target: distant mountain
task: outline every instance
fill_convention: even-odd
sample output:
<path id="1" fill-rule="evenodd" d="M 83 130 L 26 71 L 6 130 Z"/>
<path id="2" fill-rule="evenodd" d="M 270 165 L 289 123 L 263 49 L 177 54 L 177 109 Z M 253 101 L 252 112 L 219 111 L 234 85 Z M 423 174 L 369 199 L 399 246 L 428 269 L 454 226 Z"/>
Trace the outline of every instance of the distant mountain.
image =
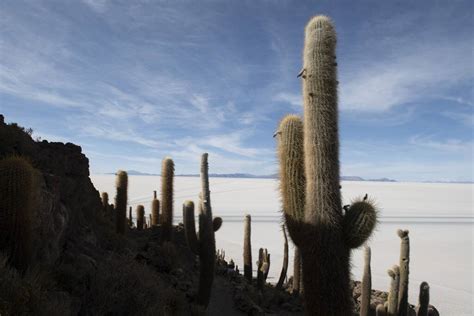
<path id="1" fill-rule="evenodd" d="M 245 173 L 240 173 L 220 174 L 212 173 L 208 176 L 216 178 L 238 178 L 261 179 L 276 179 L 279 177 L 278 174 L 264 175 L 257 175 Z M 341 181 L 363 181 L 386 182 L 396 182 L 396 180 L 391 179 L 387 178 L 371 179 L 365 179 L 361 177 L 357 176 L 341 176 Z M 161 176 L 158 174 L 148 173 L 144 173 L 139 171 L 133 170 L 127 170 L 128 175 L 153 176 Z M 179 174 L 178 177 L 199 177 L 199 174 Z M 113 175 L 116 173 L 104 173 L 109 175 Z"/>

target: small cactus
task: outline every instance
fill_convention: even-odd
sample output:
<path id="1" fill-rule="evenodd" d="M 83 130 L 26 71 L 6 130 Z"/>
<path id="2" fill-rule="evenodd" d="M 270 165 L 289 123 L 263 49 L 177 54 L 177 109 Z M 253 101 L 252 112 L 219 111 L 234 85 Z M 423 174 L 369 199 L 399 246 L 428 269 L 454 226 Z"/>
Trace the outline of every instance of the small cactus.
<path id="1" fill-rule="evenodd" d="M 269 255 L 267 249 L 260 248 L 259 251 L 259 258 L 257 262 L 257 288 L 261 290 L 263 287 L 267 278 L 270 265 L 270 253 Z"/>
<path id="2" fill-rule="evenodd" d="M 370 263 L 371 259 L 371 251 L 370 247 L 365 247 L 364 252 L 364 269 L 362 281 L 361 295 L 360 312 L 360 316 L 369 316 L 370 314 L 371 288 L 372 290 L 371 269 Z"/>
<path id="3" fill-rule="evenodd" d="M 161 201 L 162 205 L 161 224 L 161 241 L 170 241 L 172 238 L 173 226 L 173 192 L 174 170 L 174 161 L 168 157 L 163 160 L 162 165 L 161 177 L 162 183 L 161 191 L 162 195 Z"/>
<path id="4" fill-rule="evenodd" d="M 279 279 L 276 286 L 277 289 L 281 289 L 286 278 L 288 267 L 288 260 L 289 262 L 288 255 L 289 251 L 288 244 L 288 240 L 286 232 L 285 225 L 282 225 L 282 229 L 284 238 L 284 255 L 282 268 Z"/>
<path id="5" fill-rule="evenodd" d="M 250 284 L 252 281 L 252 259 L 251 236 L 251 217 L 248 213 L 245 217 L 244 222 L 244 251 L 243 255 L 244 261 L 244 276 Z"/>
<path id="6" fill-rule="evenodd" d="M 128 217 L 129 227 L 132 227 L 133 225 L 132 210 L 132 206 L 129 206 L 129 212 Z"/>
<path id="7" fill-rule="evenodd" d="M 419 299 L 419 303 L 417 307 L 417 316 L 428 316 L 429 314 L 429 284 L 426 282 L 422 282 L 420 285 Z"/>
<path id="8" fill-rule="evenodd" d="M 183 221 L 187 243 L 192 251 L 199 256 L 199 267 L 200 271 L 198 293 L 197 300 L 198 304 L 206 308 L 209 304 L 214 275 L 216 257 L 215 232 L 222 224 L 222 219 L 218 217 L 213 219 L 210 197 L 208 167 L 208 153 L 202 154 L 201 165 L 201 182 L 202 190 L 200 195 L 199 208 L 199 238 L 197 237 L 195 228 L 194 207 L 194 203 L 190 201 L 186 201 L 183 207 Z M 223 252 L 222 256 L 226 256 Z"/>
<path id="9" fill-rule="evenodd" d="M 136 209 L 137 225 L 137 230 L 142 230 L 145 228 L 145 224 L 146 225 L 144 216 L 145 214 L 144 206 L 142 205 L 138 205 Z"/>
<path id="10" fill-rule="evenodd" d="M 157 226 L 159 223 L 159 216 L 160 206 L 160 202 L 157 198 L 157 191 L 154 191 L 152 203 L 151 208 L 151 225 L 153 226 Z"/>
<path id="11" fill-rule="evenodd" d="M 24 158 L 14 156 L 0 160 L 0 251 L 5 252 L 8 257 L 8 262 L 23 273 L 31 263 L 32 255 L 32 227 L 34 187 L 34 177 L 35 171 L 29 162 Z"/>
<path id="12" fill-rule="evenodd" d="M 408 316 L 408 306 L 409 308 L 408 299 L 409 271 L 410 251 L 409 235 L 409 230 L 398 230 L 397 233 L 401 240 L 399 269 L 400 267 L 400 281 L 398 297 L 398 312 L 399 316 Z"/>
<path id="13" fill-rule="evenodd" d="M 126 222 L 127 193 L 128 187 L 128 176 L 126 172 L 119 170 L 116 177 L 116 189 L 117 191 L 115 201 L 115 207 L 116 229 L 117 234 L 125 234 Z"/>
<path id="14" fill-rule="evenodd" d="M 101 197 L 102 204 L 103 208 L 103 212 L 106 214 L 109 208 L 109 200 L 108 193 L 106 192 L 102 192 Z"/>
<path id="15" fill-rule="evenodd" d="M 387 303 L 388 303 L 387 308 L 387 315 L 392 316 L 397 316 L 398 314 L 398 299 L 399 289 L 400 275 L 400 271 L 399 267 L 395 265 L 393 268 L 388 270 L 388 274 L 390 277 L 390 286 L 388 298 Z"/>

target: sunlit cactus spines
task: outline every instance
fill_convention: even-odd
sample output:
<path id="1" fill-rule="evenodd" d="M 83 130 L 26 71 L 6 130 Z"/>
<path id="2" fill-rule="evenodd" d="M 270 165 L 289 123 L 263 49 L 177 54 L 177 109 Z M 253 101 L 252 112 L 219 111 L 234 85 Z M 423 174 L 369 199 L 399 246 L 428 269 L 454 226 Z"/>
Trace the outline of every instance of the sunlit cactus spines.
<path id="1" fill-rule="evenodd" d="M 365 247 L 364 252 L 364 269 L 361 288 L 360 314 L 360 316 L 370 316 L 370 310 L 371 292 L 372 288 L 371 267 L 371 251 L 370 247 Z"/>
<path id="2" fill-rule="evenodd" d="M 303 69 L 301 73 L 303 88 L 304 117 L 302 123 L 294 116 L 285 117 L 280 124 L 278 135 L 278 155 L 280 163 L 280 187 L 286 223 L 290 236 L 301 253 L 306 314 L 342 316 L 351 315 L 353 308 L 352 292 L 350 288 L 350 250 L 363 244 L 371 234 L 376 222 L 376 212 L 368 209 L 364 200 L 362 205 L 356 204 L 345 220 L 341 205 L 340 186 L 337 90 L 336 34 L 332 21 L 326 16 L 316 16 L 311 19 L 305 28 L 305 42 L 303 54 Z"/>
<path id="3" fill-rule="evenodd" d="M 377 223 L 377 210 L 374 201 L 365 197 L 366 198 L 354 200 L 345 213 L 343 221 L 344 234 L 346 243 L 350 248 L 358 248 L 370 237 Z"/>
<path id="4" fill-rule="evenodd" d="M 399 267 L 395 265 L 392 269 L 390 269 L 387 271 L 390 278 L 390 285 L 388 298 L 387 303 L 387 315 L 394 316 L 398 315 L 398 297 L 400 277 L 400 272 Z"/>
<path id="5" fill-rule="evenodd" d="M 160 217 L 161 227 L 161 237 L 162 241 L 169 241 L 172 239 L 172 235 L 173 229 L 172 230 L 173 220 L 173 194 L 174 172 L 174 161 L 168 157 L 163 160 L 162 164 L 161 179 L 162 183 L 161 190 L 161 203 L 162 213 Z"/>
<path id="6" fill-rule="evenodd" d="M 244 276 L 247 280 L 248 282 L 252 282 L 252 258 L 251 235 L 251 215 L 247 214 L 244 219 L 244 244 L 243 248 L 244 270 Z"/>
<path id="7" fill-rule="evenodd" d="M 126 171 L 119 170 L 116 175 L 116 192 L 117 190 L 115 201 L 115 208 L 116 228 L 116 232 L 120 234 L 125 234 L 126 226 L 126 210 L 127 206 L 128 176 Z"/>
<path id="8" fill-rule="evenodd" d="M 23 273 L 31 265 L 32 255 L 32 221 L 34 216 L 33 212 L 34 208 L 33 202 L 35 186 L 35 173 L 34 169 L 26 159 L 21 157 L 14 156 L 0 160 L 0 252 L 4 252 L 8 258 L 8 263 Z"/>
<path id="9" fill-rule="evenodd" d="M 429 290 L 430 288 L 428 283 L 423 281 L 420 285 L 419 298 L 419 302 L 417 308 L 417 316 L 428 316 L 429 314 L 429 303 L 430 297 Z"/>
<path id="10" fill-rule="evenodd" d="M 288 259 L 289 251 L 288 244 L 288 240 L 286 232 L 285 225 L 281 225 L 283 233 L 284 239 L 284 243 L 283 262 L 282 269 L 280 274 L 279 279 L 276 285 L 276 288 L 280 289 L 285 281 L 287 273 L 288 267 L 289 257 Z"/>
<path id="11" fill-rule="evenodd" d="M 157 226 L 159 223 L 160 203 L 160 202 L 157 198 L 157 191 L 154 191 L 152 203 L 151 208 L 151 225 L 153 226 Z"/>
<path id="12" fill-rule="evenodd" d="M 145 210 L 143 205 L 138 205 L 136 209 L 137 225 L 137 230 L 143 230 L 145 227 Z"/>
<path id="13" fill-rule="evenodd" d="M 401 240 L 399 268 L 400 268 L 400 281 L 398 297 L 398 316 L 408 316 L 408 296 L 409 274 L 410 250 L 409 234 L 409 230 L 398 230 L 397 233 Z"/>

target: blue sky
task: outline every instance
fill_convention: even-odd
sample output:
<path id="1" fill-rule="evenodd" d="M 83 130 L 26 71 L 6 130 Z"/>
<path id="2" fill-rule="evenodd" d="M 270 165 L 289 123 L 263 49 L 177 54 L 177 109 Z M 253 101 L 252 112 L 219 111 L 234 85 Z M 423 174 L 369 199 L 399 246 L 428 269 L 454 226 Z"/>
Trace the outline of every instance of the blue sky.
<path id="1" fill-rule="evenodd" d="M 54 141 L 68 141 L 80 144 L 89 158 L 92 173 L 111 172 L 121 168 L 159 173 L 162 157 L 169 155 L 175 159 L 177 173 L 198 173 L 200 153 L 210 152 L 211 172 L 221 173 L 244 172 L 267 175 L 276 172 L 275 140 L 271 136 L 285 113 L 302 113 L 301 82 L 295 77 L 301 69 L 304 25 L 312 15 L 325 14 L 333 18 L 338 34 L 339 94 L 342 174 L 370 178 L 385 177 L 410 181 L 443 180 L 473 181 L 473 83 L 473 1 L 122 1 L 100 0 L 66 1 L 35 1 L 1 0 L 0 8 L 0 110 L 8 121 L 35 129 L 34 136 Z"/>

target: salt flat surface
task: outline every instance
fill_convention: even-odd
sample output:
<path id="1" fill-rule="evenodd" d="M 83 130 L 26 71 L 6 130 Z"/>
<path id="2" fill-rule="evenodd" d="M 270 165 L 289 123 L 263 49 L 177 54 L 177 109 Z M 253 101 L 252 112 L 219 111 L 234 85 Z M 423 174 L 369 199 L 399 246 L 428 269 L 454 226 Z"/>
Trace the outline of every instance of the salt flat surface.
<path id="1" fill-rule="evenodd" d="M 439 310 L 442 316 L 451 315 L 456 316 L 473 315 L 473 259 L 474 219 L 473 200 L 474 186 L 470 184 L 401 183 L 343 181 L 341 185 L 344 204 L 349 203 L 351 199 L 366 193 L 375 198 L 380 208 L 380 223 L 369 243 L 372 249 L 372 275 L 373 289 L 388 290 L 389 280 L 385 270 L 398 263 L 400 241 L 396 233 L 397 228 L 409 229 L 411 245 L 410 280 L 410 302 L 416 304 L 420 283 L 427 280 L 431 287 L 431 301 Z M 283 246 L 283 237 L 281 231 L 280 201 L 277 181 L 269 179 L 210 178 L 211 198 L 214 215 L 224 218 L 224 224 L 216 235 L 217 247 L 225 249 L 227 259 L 232 258 L 242 268 L 243 236 L 243 218 L 246 213 L 252 214 L 252 237 L 253 263 L 257 260 L 259 247 L 267 248 L 271 254 L 271 263 L 269 281 L 276 282 L 281 269 Z M 160 192 L 160 176 L 129 176 L 129 203 L 134 207 L 139 204 L 143 204 L 148 215 L 153 190 Z M 175 177 L 175 222 L 182 221 L 182 203 L 187 199 L 197 201 L 200 188 L 199 177 Z M 114 175 L 92 175 L 91 179 L 98 191 L 107 191 L 110 197 L 115 196 Z M 363 266 L 362 250 L 353 251 L 352 270 L 354 279 L 360 280 Z M 293 248 L 290 246 L 290 260 L 289 275 L 292 275 Z"/>

